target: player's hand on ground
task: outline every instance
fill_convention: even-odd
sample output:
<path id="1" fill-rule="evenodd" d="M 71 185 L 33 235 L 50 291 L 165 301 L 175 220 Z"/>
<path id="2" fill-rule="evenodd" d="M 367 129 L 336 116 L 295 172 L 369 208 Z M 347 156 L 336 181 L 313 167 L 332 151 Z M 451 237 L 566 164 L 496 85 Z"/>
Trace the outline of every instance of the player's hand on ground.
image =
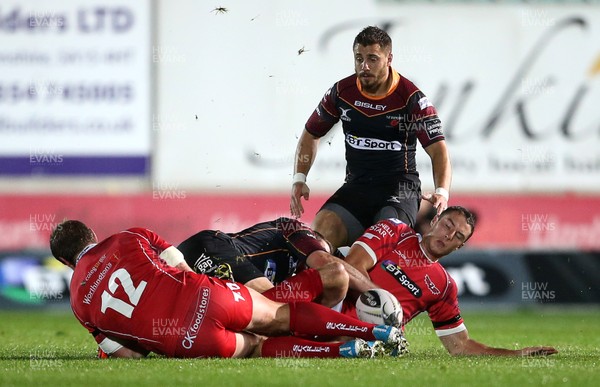
<path id="1" fill-rule="evenodd" d="M 299 218 L 303 214 L 304 210 L 301 200 L 302 196 L 305 200 L 309 200 L 310 190 L 307 184 L 301 182 L 297 182 L 293 184 L 292 189 L 290 206 L 290 210 L 292 217 Z"/>
<path id="2" fill-rule="evenodd" d="M 422 195 L 421 194 L 421 198 L 431 203 L 436 210 L 436 216 L 434 219 L 434 222 L 440 214 L 448 207 L 448 201 L 443 195 L 434 193 L 426 193 Z"/>
<path id="3" fill-rule="evenodd" d="M 542 346 L 538 346 L 534 347 L 529 347 L 521 349 L 521 356 L 546 356 L 558 353 L 558 352 L 559 351 L 552 347 Z"/>

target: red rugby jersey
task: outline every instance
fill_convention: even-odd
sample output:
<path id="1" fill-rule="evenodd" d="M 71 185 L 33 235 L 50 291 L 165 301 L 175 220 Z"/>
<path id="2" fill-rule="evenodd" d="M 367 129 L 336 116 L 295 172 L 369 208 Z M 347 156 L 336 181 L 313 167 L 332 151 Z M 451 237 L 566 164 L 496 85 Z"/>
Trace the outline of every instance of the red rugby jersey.
<path id="1" fill-rule="evenodd" d="M 456 284 L 439 262 L 432 261 L 426 256 L 420 245 L 421 236 L 406 224 L 396 219 L 388 219 L 379 222 L 369 228 L 355 243 L 363 247 L 373 259 L 374 265 L 369 271 L 370 279 L 380 287 L 389 291 L 396 296 L 403 309 L 403 324 L 407 323 L 420 313 L 427 311 L 438 336 L 442 336 L 463 331 L 465 327 L 459 309 Z"/>
<path id="2" fill-rule="evenodd" d="M 162 251 L 171 246 L 152 231 L 140 228 L 133 228 L 113 235 L 97 244 L 89 246 L 80 254 L 70 285 L 72 310 L 79 321 L 95 338 L 99 344 L 107 335 L 133 342 L 145 349 L 160 354 L 173 356 L 177 348 L 183 344 L 187 337 L 193 336 L 194 323 L 197 319 L 199 308 L 207 307 L 210 295 L 208 288 L 199 286 L 188 278 L 189 274 L 168 266 L 159 256 Z"/>

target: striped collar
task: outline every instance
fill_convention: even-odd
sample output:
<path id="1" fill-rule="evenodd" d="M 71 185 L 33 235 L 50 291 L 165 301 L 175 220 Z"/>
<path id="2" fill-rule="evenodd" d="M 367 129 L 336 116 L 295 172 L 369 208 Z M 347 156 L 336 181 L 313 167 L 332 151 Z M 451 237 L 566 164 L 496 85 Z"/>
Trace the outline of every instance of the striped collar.
<path id="1" fill-rule="evenodd" d="M 76 266 L 77 264 L 84 254 L 86 253 L 92 248 L 98 244 L 96 243 L 88 245 L 78 254 L 75 263 Z"/>

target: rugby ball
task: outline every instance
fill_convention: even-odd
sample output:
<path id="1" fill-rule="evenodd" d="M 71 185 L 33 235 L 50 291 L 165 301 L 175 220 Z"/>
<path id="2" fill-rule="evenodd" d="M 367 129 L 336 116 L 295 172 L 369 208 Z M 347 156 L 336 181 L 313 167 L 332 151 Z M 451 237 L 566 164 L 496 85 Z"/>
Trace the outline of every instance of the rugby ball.
<path id="1" fill-rule="evenodd" d="M 361 294 L 356 302 L 356 310 L 358 318 L 362 321 L 380 325 L 388 325 L 400 327 L 402 321 L 403 313 L 400 304 L 394 295 L 383 289 L 371 289 Z"/>

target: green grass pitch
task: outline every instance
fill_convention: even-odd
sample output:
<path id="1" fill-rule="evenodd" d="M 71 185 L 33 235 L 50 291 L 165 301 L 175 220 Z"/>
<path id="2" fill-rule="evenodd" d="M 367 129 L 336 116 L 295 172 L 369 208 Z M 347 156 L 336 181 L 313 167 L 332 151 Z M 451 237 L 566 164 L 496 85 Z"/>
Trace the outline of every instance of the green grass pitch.
<path id="1" fill-rule="evenodd" d="M 420 317 L 407 326 L 406 335 L 411 345 L 411 353 L 403 358 L 361 359 L 167 359 L 156 356 L 141 360 L 110 359 L 102 361 L 95 359 L 96 344 L 70 313 L 0 312 L 0 386 L 34 385 L 39 386 L 121 386 L 152 385 L 175 386 L 189 385 L 202 386 L 421 386 L 539 386 L 600 386 L 600 309 L 576 310 L 554 307 L 513 312 L 465 312 L 464 316 L 471 337 L 490 345 L 511 348 L 536 345 L 551 345 L 559 348 L 559 355 L 540 358 L 449 357 L 434 334 L 426 316 Z"/>

